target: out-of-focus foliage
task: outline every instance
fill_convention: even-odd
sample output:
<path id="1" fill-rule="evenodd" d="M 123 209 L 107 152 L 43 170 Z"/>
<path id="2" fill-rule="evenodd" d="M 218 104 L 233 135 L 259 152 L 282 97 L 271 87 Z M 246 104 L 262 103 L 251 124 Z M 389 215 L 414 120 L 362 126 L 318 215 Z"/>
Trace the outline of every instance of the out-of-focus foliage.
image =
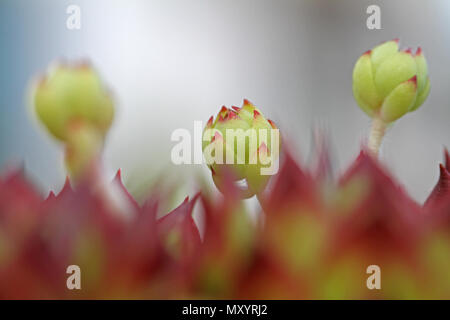
<path id="1" fill-rule="evenodd" d="M 249 218 L 231 181 L 224 180 L 224 194 L 219 201 L 199 194 L 185 201 L 173 211 L 162 217 L 158 209 L 159 196 L 151 195 L 143 205 L 137 204 L 123 186 L 119 174 L 114 182 L 127 205 L 127 211 L 117 215 L 119 209 L 87 181 L 72 189 L 68 181 L 60 194 L 43 199 L 20 171 L 0 178 L 0 298 L 62 298 L 66 299 L 89 298 L 170 298 L 307 299 L 450 298 L 450 161 L 448 155 L 446 166 L 441 165 L 441 177 L 431 196 L 423 206 L 412 200 L 377 161 L 363 151 L 359 156 L 343 176 L 327 192 L 323 192 L 325 172 L 317 175 L 303 169 L 287 152 L 283 156 L 281 169 L 261 200 L 263 209 L 256 224 Z M 81 268 L 82 290 L 66 289 L 66 267 L 77 264 Z M 381 268 L 381 290 L 370 290 L 366 287 L 367 267 L 374 264 Z M 192 217 L 193 206 L 199 206 L 204 216 L 204 230 L 199 231 Z"/>

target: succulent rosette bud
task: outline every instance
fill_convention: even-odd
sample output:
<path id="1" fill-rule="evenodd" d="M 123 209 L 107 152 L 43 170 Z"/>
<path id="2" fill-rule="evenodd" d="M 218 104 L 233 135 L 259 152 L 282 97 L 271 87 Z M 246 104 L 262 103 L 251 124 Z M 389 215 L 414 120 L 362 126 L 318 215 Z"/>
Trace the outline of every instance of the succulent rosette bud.
<path id="1" fill-rule="evenodd" d="M 369 150 L 376 155 L 380 148 L 382 139 L 388 125 L 406 114 L 419 108 L 425 102 L 430 90 L 427 63 L 420 46 L 414 55 L 410 49 L 399 51 L 399 43 L 397 39 L 379 45 L 363 54 L 356 63 L 353 72 L 353 95 L 359 107 L 373 119 L 372 127 L 368 143 Z"/>
<path id="2" fill-rule="evenodd" d="M 230 109 L 223 106 L 216 118 L 210 117 L 204 130 L 202 147 L 207 164 L 211 170 L 214 183 L 220 191 L 224 192 L 224 180 L 226 175 L 235 181 L 244 180 L 247 185 L 241 188 L 243 198 L 248 198 L 263 191 L 271 175 L 275 174 L 278 169 L 277 165 L 280 143 L 278 129 L 272 121 L 265 118 L 261 111 L 248 100 L 244 100 L 243 106 L 239 108 L 234 106 Z"/>
<path id="3" fill-rule="evenodd" d="M 36 113 L 39 119 L 45 126 L 51 135 L 66 144 L 66 163 L 71 174 L 77 175 L 87 168 L 88 163 L 102 147 L 104 138 L 114 118 L 114 108 L 112 99 L 108 91 L 104 88 L 99 76 L 92 67 L 85 63 L 75 65 L 68 65 L 60 64 L 55 67 L 37 84 L 33 96 L 33 101 Z"/>
<path id="4" fill-rule="evenodd" d="M 430 84 L 426 59 L 420 47 L 419 47 L 414 55 L 410 49 L 399 51 L 399 40 L 392 40 L 379 45 L 363 54 L 356 63 L 353 72 L 353 92 L 355 99 L 362 110 L 367 113 L 370 117 L 378 117 L 386 123 L 391 123 L 406 114 L 419 108 L 425 102 L 430 90 Z"/>

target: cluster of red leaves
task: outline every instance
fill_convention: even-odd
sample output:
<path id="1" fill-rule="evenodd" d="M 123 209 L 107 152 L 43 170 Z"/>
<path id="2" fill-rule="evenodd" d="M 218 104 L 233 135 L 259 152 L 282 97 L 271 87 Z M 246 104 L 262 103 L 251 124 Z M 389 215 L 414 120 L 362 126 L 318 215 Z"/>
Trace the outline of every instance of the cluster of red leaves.
<path id="1" fill-rule="evenodd" d="M 312 299 L 319 298 L 450 298 L 450 158 L 446 152 L 446 166 L 441 165 L 441 174 L 438 184 L 423 207 L 415 202 L 393 180 L 377 161 L 364 151 L 359 156 L 338 182 L 325 184 L 324 174 L 317 175 L 301 168 L 289 154 L 285 154 L 281 168 L 265 196 L 260 199 L 263 210 L 257 224 L 250 219 L 231 182 L 227 183 L 226 192 L 218 201 L 200 194 L 186 200 L 176 209 L 159 219 L 158 197 L 150 197 L 142 206 L 138 205 L 125 189 L 118 174 L 115 180 L 130 209 L 127 215 L 119 215 L 103 195 L 85 184 L 73 189 L 68 182 L 56 197 L 52 192 L 47 199 L 42 199 L 20 172 L 0 179 L 0 298 L 64 298 L 160 298 Z M 66 285 L 68 265 L 77 265 L 81 268 L 82 290 L 68 290 Z M 369 290 L 365 284 L 370 275 L 365 272 L 369 265 L 378 265 L 381 270 L 381 290 Z M 204 218 L 202 237 L 192 217 L 193 206 L 198 203 Z"/>

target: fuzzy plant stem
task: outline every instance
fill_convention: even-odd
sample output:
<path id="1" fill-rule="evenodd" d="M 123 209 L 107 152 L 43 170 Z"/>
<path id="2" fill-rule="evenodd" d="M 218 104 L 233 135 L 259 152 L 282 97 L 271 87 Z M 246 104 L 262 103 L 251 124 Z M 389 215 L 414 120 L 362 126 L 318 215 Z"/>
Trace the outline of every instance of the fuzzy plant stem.
<path id="1" fill-rule="evenodd" d="M 378 155 L 381 144 L 386 131 L 387 126 L 385 122 L 379 117 L 374 117 L 373 120 L 369 138 L 368 145 L 369 150 L 376 156 Z"/>

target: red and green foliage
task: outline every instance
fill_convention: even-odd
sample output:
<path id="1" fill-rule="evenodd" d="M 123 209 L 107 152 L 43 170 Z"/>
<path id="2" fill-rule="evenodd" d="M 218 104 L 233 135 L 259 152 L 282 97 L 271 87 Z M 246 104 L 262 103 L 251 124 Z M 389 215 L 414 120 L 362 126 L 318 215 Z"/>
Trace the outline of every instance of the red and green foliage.
<path id="1" fill-rule="evenodd" d="M 225 181 L 225 192 L 218 200 L 206 195 L 208 190 L 185 200 L 179 207 L 165 215 L 158 209 L 159 195 L 152 195 L 139 206 L 122 184 L 119 173 L 114 181 L 128 206 L 126 212 L 114 206 L 92 186 L 96 181 L 86 181 L 72 188 L 68 180 L 59 195 L 51 194 L 44 200 L 21 172 L 10 173 L 0 178 L 0 298 L 16 299 L 53 298 L 71 299 L 84 298 L 122 298 L 177 299 L 181 298 L 292 299 L 307 299 L 450 298 L 450 159 L 447 152 L 445 165 L 441 165 L 440 180 L 424 205 L 418 204 L 398 184 L 374 157 L 363 150 L 343 176 L 324 191 L 323 172 L 319 175 L 301 167 L 290 154 L 284 153 L 280 170 L 261 199 L 262 210 L 256 223 L 250 219 L 231 181 Z M 79 265 L 82 273 L 82 290 L 68 290 L 66 286 L 66 268 L 70 265 Z M 366 267 L 373 264 L 380 265 L 382 290 L 369 290 L 366 286 Z M 192 216 L 194 205 L 204 217 L 204 230 L 199 230 Z"/>

